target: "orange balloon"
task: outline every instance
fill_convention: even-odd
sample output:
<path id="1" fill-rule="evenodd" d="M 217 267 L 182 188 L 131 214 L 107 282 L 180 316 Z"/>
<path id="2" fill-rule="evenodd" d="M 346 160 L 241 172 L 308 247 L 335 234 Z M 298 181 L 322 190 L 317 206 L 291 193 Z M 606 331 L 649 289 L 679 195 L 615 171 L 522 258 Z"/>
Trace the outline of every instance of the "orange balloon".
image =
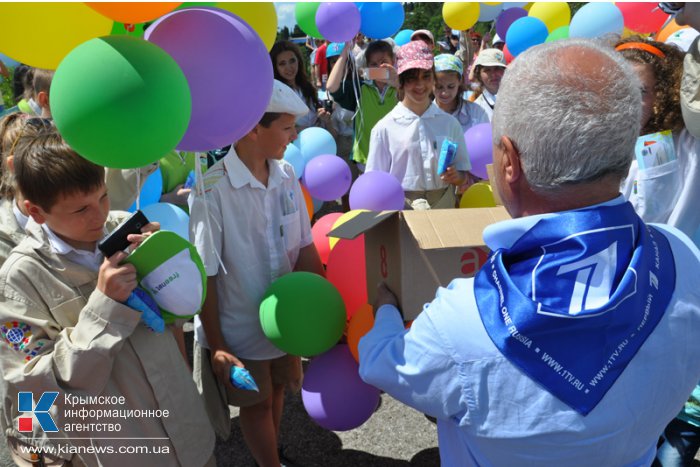
<path id="1" fill-rule="evenodd" d="M 689 27 L 687 26 L 681 26 L 677 24 L 675 18 L 664 27 L 661 28 L 657 34 L 655 40 L 659 42 L 664 42 L 674 33 L 680 30 Z"/>
<path id="2" fill-rule="evenodd" d="M 354 312 L 348 325 L 347 334 L 347 341 L 350 351 L 355 359 L 359 364 L 359 354 L 358 347 L 360 339 L 371 330 L 374 324 L 373 307 L 368 304 L 364 304 Z"/>
<path id="3" fill-rule="evenodd" d="M 305 186 L 301 185 L 301 189 L 304 197 L 310 221 L 312 218 L 314 213 L 314 209 L 312 197 L 311 196 L 308 192 Z"/>
<path id="4" fill-rule="evenodd" d="M 183 2 L 88 2 L 87 5 L 96 11 L 105 16 L 118 22 L 130 24 L 142 23 L 156 19 L 170 12 L 179 6 Z"/>

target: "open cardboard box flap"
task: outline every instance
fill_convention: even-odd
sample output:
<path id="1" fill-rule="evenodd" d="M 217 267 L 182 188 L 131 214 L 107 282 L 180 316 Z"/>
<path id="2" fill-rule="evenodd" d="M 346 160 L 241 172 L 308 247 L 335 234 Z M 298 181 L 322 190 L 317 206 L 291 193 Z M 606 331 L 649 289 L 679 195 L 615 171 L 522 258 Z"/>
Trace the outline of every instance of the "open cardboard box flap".
<path id="1" fill-rule="evenodd" d="M 503 207 L 488 208 L 431 210 L 423 211 L 390 211 L 361 213 L 330 232 L 328 236 L 346 239 L 353 239 L 364 233 L 368 303 L 373 303 L 376 293 L 377 284 L 383 280 L 396 295 L 406 320 L 414 319 L 426 303 L 432 300 L 438 287 L 448 285 L 451 280 L 462 277 L 472 277 L 486 261 L 489 252 L 483 241 L 483 231 L 488 225 L 511 218 Z"/>

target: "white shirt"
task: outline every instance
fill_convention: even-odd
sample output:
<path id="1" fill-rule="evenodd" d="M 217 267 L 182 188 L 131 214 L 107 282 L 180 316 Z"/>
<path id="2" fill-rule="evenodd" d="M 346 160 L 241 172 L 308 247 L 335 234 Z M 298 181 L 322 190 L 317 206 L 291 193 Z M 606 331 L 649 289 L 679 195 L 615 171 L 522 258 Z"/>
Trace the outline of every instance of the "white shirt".
<path id="1" fill-rule="evenodd" d="M 677 230 L 667 226 L 657 226 L 671 243 L 676 267 L 676 287 L 664 316 L 624 371 L 595 408 L 584 417 L 551 394 L 506 359 L 495 346 L 484 328 L 474 297 L 473 279 L 456 279 L 446 288 L 439 288 L 435 300 L 426 306 L 407 331 L 396 308 L 387 304 L 378 310 L 374 326 L 360 341 L 360 374 L 364 380 L 384 390 L 393 397 L 423 412 L 438 418 L 438 437 L 441 461 L 444 466 L 649 466 L 654 458 L 658 438 L 668 422 L 674 417 L 697 383 L 700 372 L 700 341 L 696 338 L 700 328 L 700 294 L 696 278 L 700 268 L 700 252 Z M 489 248 L 508 248 L 546 214 L 510 220 L 492 225 L 483 234 Z M 604 204 L 619 204 L 621 197 Z"/>
<path id="2" fill-rule="evenodd" d="M 295 93 L 302 99 L 309 109 L 309 112 L 303 116 L 296 118 L 295 124 L 302 129 L 309 127 L 314 126 L 317 120 L 318 116 L 316 109 L 312 109 L 311 103 L 305 97 L 301 89 L 294 89 Z"/>
<path id="3" fill-rule="evenodd" d="M 23 214 L 17 205 L 16 200 L 13 200 L 12 203 L 13 212 L 18 225 L 24 230 L 25 228 L 26 230 L 26 225 L 29 220 L 29 217 Z"/>
<path id="4" fill-rule="evenodd" d="M 49 244 L 52 250 L 58 254 L 65 257 L 68 260 L 74 263 L 79 264 L 93 271 L 98 271 L 103 261 L 104 257 L 101 251 L 96 246 L 94 251 L 90 251 L 77 249 L 67 243 L 59 237 L 45 223 L 41 225 L 48 238 Z"/>
<path id="5" fill-rule="evenodd" d="M 490 119 L 486 112 L 478 105 L 472 102 L 463 99 L 461 106 L 450 114 L 458 120 L 462 128 L 462 132 L 465 133 L 470 128 L 478 124 L 485 123 L 489 123 Z"/>
<path id="6" fill-rule="evenodd" d="M 692 136 L 686 129 L 674 135 L 674 140 L 677 159 L 655 167 L 651 167 L 640 171 L 636 159 L 632 163 L 629 173 L 621 188 L 623 195 L 631 202 L 642 219 L 646 222 L 666 223 L 677 228 L 693 239 L 700 246 L 700 209 L 697 204 L 700 199 L 700 140 Z"/>
<path id="7" fill-rule="evenodd" d="M 400 102 L 372 128 L 366 171 L 384 171 L 392 174 L 400 181 L 404 191 L 427 191 L 441 189 L 448 186 L 437 174 L 437 166 L 441 148 L 444 140 L 448 139 L 459 144 L 454 161 L 455 168 L 460 171 L 468 171 L 471 167 L 461 126 L 457 119 L 441 110 L 433 102 L 421 117 L 417 115 Z"/>
<path id="8" fill-rule="evenodd" d="M 264 336 L 259 319 L 259 305 L 268 286 L 279 277 L 292 271 L 297 261 L 300 249 L 312 243 L 310 223 L 300 186 L 290 163 L 268 159 L 270 173 L 267 188 L 256 179 L 231 148 L 226 156 L 207 171 L 204 177 L 205 196 L 190 196 L 190 237 L 202 258 L 208 276 L 216 276 L 220 322 L 223 336 L 231 351 L 238 357 L 255 360 L 276 358 L 285 355 Z M 195 336 L 200 345 L 208 346 L 199 317 L 195 317 Z M 227 272 L 220 269 L 215 250 L 220 255 Z M 207 223 L 205 203 L 208 208 L 210 222 Z M 209 238 L 207 228 L 211 228 L 212 244 Z"/>
<path id="9" fill-rule="evenodd" d="M 496 101 L 496 95 L 492 94 L 484 88 L 482 94 L 473 102 L 480 106 L 486 113 L 488 117 L 489 121 L 491 121 L 493 117 L 493 111 Z"/>

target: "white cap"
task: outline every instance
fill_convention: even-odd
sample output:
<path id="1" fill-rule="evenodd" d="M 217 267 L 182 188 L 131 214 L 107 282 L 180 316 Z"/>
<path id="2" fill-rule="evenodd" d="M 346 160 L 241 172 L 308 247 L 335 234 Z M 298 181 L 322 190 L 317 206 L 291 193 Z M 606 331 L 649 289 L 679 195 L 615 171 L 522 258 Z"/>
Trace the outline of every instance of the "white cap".
<path id="1" fill-rule="evenodd" d="M 493 38 L 492 44 L 494 45 L 498 43 L 504 43 L 506 42 L 497 35 L 499 34 L 495 34 Z"/>
<path id="2" fill-rule="evenodd" d="M 309 113 L 309 109 L 302 99 L 300 98 L 292 88 L 278 80 L 274 80 L 273 91 L 270 101 L 265 111 L 267 113 L 282 113 L 291 114 L 296 117 L 300 117 Z"/>

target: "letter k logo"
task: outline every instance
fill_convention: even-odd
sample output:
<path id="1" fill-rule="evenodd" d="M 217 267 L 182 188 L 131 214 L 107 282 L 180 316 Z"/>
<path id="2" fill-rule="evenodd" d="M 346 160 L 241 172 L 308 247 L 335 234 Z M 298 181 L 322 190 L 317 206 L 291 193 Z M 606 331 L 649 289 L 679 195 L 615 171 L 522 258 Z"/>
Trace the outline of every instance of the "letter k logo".
<path id="1" fill-rule="evenodd" d="M 18 412 L 34 414 L 41 428 L 45 432 L 57 432 L 58 429 L 49 412 L 55 401 L 59 392 L 43 392 L 36 406 L 33 406 L 33 392 L 18 392 Z M 18 430 L 21 432 L 29 432 L 33 431 L 33 420 L 31 416 L 26 417 L 20 417 L 18 420 Z"/>

